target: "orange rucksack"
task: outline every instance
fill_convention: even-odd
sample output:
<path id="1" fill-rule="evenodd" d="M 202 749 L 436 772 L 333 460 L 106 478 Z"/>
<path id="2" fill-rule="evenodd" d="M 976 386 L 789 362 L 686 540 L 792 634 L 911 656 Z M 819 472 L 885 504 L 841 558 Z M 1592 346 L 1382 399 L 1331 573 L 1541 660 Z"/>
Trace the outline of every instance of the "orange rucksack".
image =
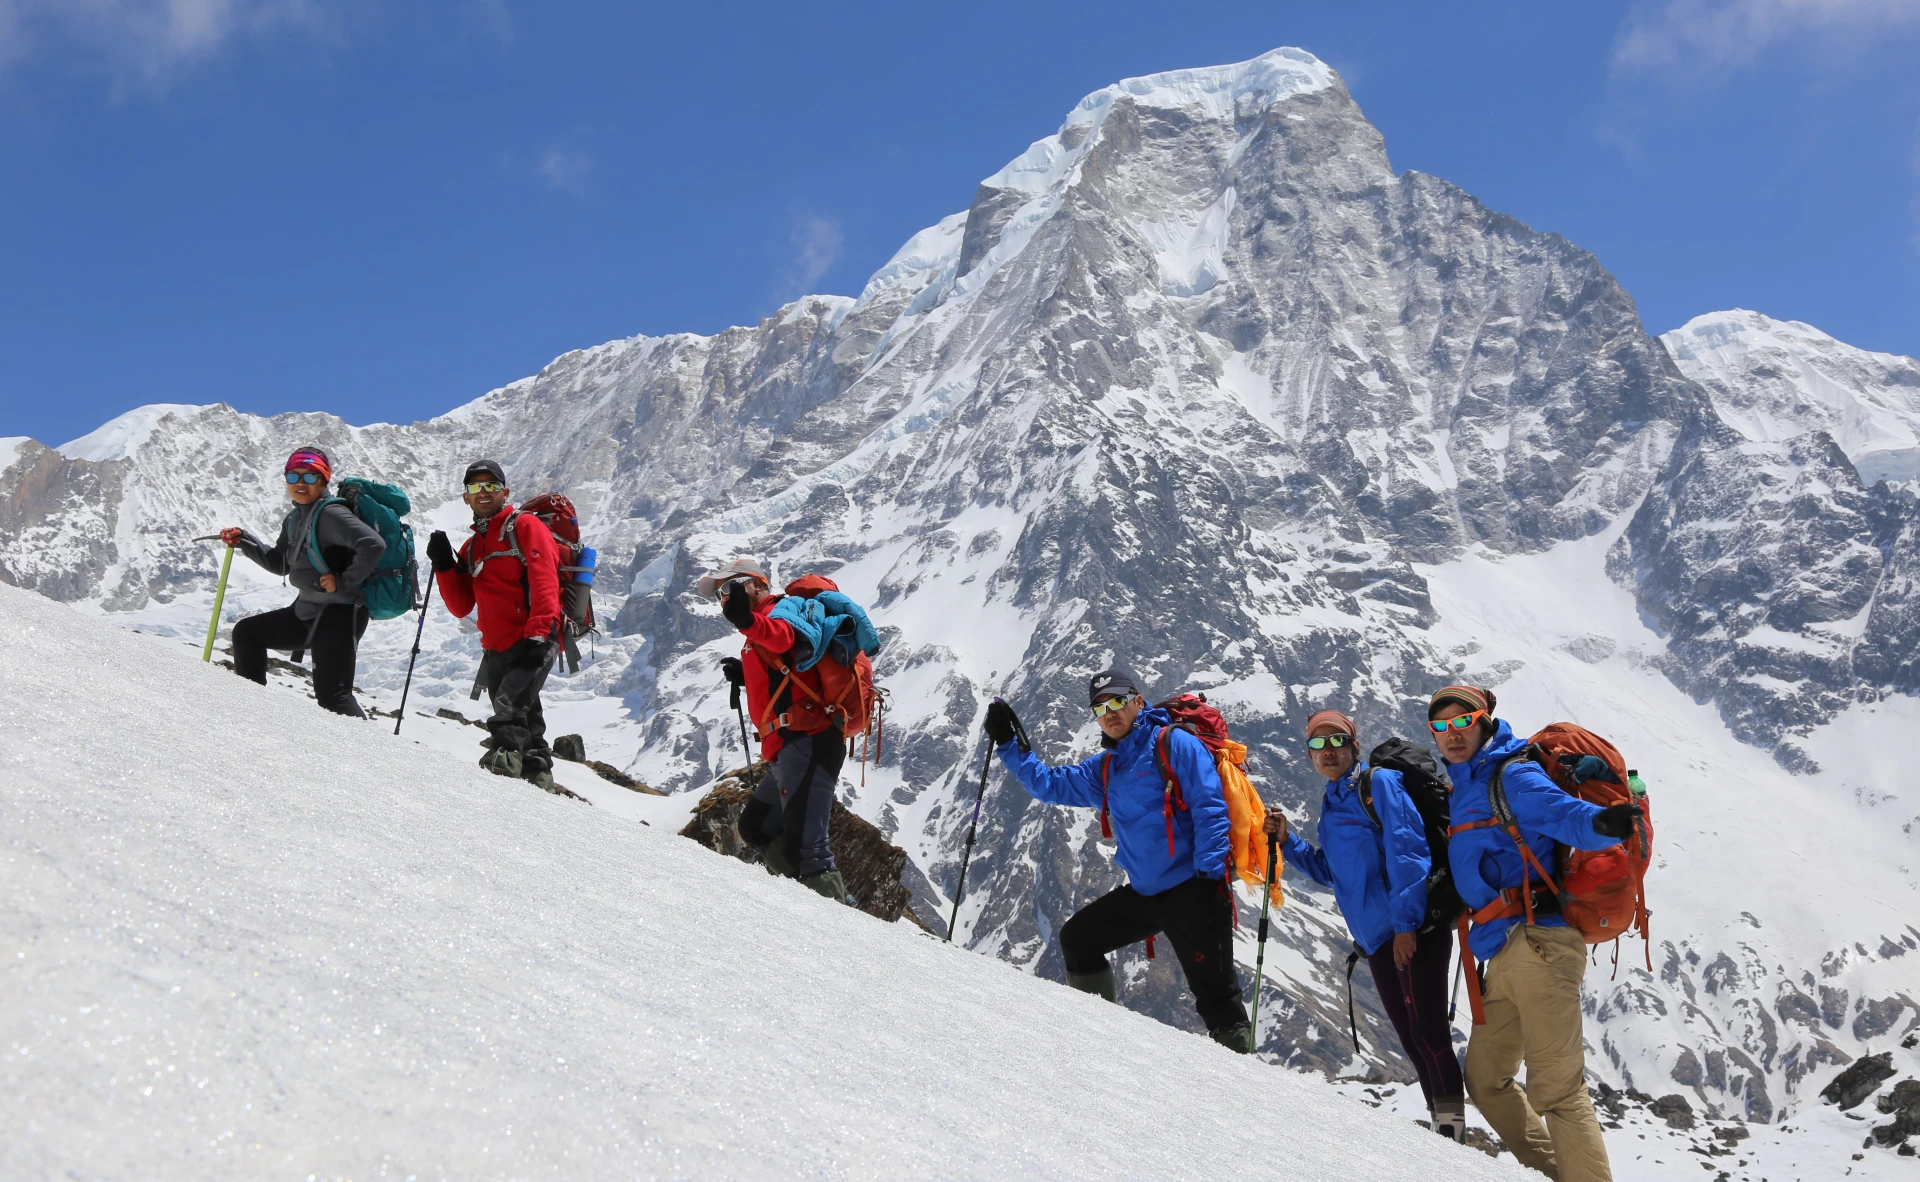
<path id="1" fill-rule="evenodd" d="M 1558 787 L 1577 798 L 1602 807 L 1633 802 L 1643 810 L 1632 835 L 1621 844 L 1594 852 L 1560 846 L 1561 880 L 1555 884 L 1523 842 L 1518 842 L 1529 873 L 1537 873 L 1558 896 L 1564 918 L 1590 945 L 1613 941 L 1635 929 L 1647 943 L 1648 968 L 1652 968 L 1643 878 L 1649 866 L 1652 829 L 1647 796 L 1633 793 L 1630 773 L 1619 751 L 1608 740 L 1570 722 L 1555 722 L 1533 735 L 1526 750 L 1512 758 L 1535 760 Z M 1489 800 L 1497 817 L 1509 816 L 1501 783 L 1501 765 L 1489 786 Z M 1521 895 L 1530 912 L 1531 892 L 1523 888 Z"/>

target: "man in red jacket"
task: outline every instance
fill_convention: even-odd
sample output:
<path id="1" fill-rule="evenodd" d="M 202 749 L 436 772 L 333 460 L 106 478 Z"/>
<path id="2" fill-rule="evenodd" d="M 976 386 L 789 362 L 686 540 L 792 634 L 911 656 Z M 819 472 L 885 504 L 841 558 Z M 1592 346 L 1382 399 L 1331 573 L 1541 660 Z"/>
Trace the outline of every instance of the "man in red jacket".
<path id="1" fill-rule="evenodd" d="M 494 745 L 480 763 L 496 774 L 521 777 L 555 793 L 540 691 L 554 663 L 561 615 L 559 584 L 560 549 L 545 524 L 536 516 L 515 511 L 502 467 L 491 459 L 471 463 L 464 478 L 464 500 L 474 514 L 473 533 L 455 554 L 445 532 L 433 531 L 426 549 L 446 606 L 455 617 L 463 618 L 476 610 L 483 651 L 474 696 L 484 687 L 490 693 L 493 712 L 487 723 Z"/>
<path id="2" fill-rule="evenodd" d="M 765 569 L 752 558 L 741 558 L 697 581 L 699 595 L 718 600 L 727 621 L 743 633 L 742 657 L 722 663 L 728 681 L 745 687 L 752 720 L 761 736 L 762 756 L 770 764 L 769 774 L 762 775 L 739 819 L 741 838 L 761 850 L 770 873 L 798 878 L 803 885 L 839 902 L 848 899 L 844 879 L 836 867 L 828 832 L 838 775 L 846 755 L 846 742 L 833 720 L 808 704 L 822 700 L 817 672 L 782 672 L 794 664 L 797 634 L 789 624 L 770 615 L 782 595 L 772 591 Z M 812 697 L 794 688 L 795 679 L 815 690 Z"/>

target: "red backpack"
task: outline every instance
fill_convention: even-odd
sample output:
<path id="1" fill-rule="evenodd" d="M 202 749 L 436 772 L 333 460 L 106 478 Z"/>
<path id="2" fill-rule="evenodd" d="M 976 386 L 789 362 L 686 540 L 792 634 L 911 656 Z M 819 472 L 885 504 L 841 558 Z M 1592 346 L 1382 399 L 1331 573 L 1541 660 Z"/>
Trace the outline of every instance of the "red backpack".
<path id="1" fill-rule="evenodd" d="M 872 663 L 866 653 L 856 650 L 852 665 L 844 664 L 829 650 L 810 670 L 800 671 L 790 667 L 781 655 L 767 653 L 756 645 L 755 650 L 783 678 L 768 696 L 767 717 L 755 720 L 763 737 L 783 725 L 808 733 L 824 730 L 827 725 L 838 725 L 847 741 L 866 735 L 862 750 L 862 786 L 869 747 L 876 762 L 881 756 L 885 694 L 875 688 Z M 824 591 L 839 591 L 838 585 L 824 575 L 809 574 L 787 583 L 784 593 L 810 599 Z M 790 686 L 795 690 L 788 712 L 776 718 L 771 713 L 784 688 Z"/>
<path id="2" fill-rule="evenodd" d="M 547 493 L 533 498 L 519 505 L 502 530 L 513 556 L 521 558 L 517 536 L 513 531 L 514 518 L 524 514 L 534 516 L 545 525 L 562 549 L 558 568 L 562 618 L 561 645 L 571 673 L 578 672 L 581 662 L 577 641 L 596 630 L 591 598 L 591 588 L 597 561 L 597 552 L 582 542 L 577 513 L 569 498 L 560 493 Z"/>

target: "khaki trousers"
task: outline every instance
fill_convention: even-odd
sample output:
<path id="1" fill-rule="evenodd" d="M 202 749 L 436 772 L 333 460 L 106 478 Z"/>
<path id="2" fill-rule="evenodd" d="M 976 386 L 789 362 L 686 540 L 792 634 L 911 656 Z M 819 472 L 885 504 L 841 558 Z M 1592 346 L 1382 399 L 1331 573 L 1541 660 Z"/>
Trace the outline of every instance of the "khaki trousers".
<path id="1" fill-rule="evenodd" d="M 1561 1182 L 1611 1182 L 1611 1172 L 1599 1125 L 1585 1085 L 1581 994 L 1588 949 L 1579 933 L 1571 928 L 1515 925 L 1505 947 L 1487 963 L 1483 1001 L 1486 1023 L 1472 1028 L 1464 1069 L 1466 1092 L 1520 1163 Z M 1527 1072 L 1524 1090 L 1514 1078 L 1523 1061 Z"/>

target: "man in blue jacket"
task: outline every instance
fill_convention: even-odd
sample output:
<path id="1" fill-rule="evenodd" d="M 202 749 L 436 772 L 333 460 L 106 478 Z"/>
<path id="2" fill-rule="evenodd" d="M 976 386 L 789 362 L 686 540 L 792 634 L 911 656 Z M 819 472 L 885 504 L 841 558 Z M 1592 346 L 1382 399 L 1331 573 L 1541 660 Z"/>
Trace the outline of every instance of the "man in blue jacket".
<path id="1" fill-rule="evenodd" d="M 1137 677 L 1118 666 L 1091 678 L 1088 701 L 1103 735 L 1103 753 L 1069 767 L 1050 767 L 1018 741 L 1018 721 L 1010 707 L 997 700 L 988 708 L 985 727 L 1005 767 L 1040 802 L 1101 809 L 1102 823 L 1117 843 L 1116 859 L 1130 881 L 1078 911 L 1059 930 L 1069 986 L 1116 1001 L 1115 977 L 1106 954 L 1164 933 L 1183 968 L 1198 1011 L 1214 1040 L 1242 1054 L 1250 1051 L 1250 1030 L 1232 954 L 1233 903 L 1225 878 L 1230 832 L 1228 810 L 1213 756 L 1191 732 L 1173 726 L 1166 711 L 1147 707 Z M 1171 780 L 1162 774 L 1162 759 L 1174 774 Z"/>
<path id="2" fill-rule="evenodd" d="M 1504 823 L 1510 818 L 1543 870 L 1559 875 L 1557 843 L 1588 851 L 1608 848 L 1630 834 L 1638 808 L 1625 804 L 1603 807 L 1579 800 L 1556 786 L 1537 763 L 1524 758 L 1527 742 L 1493 714 L 1497 702 L 1490 690 L 1456 684 L 1439 690 L 1430 699 L 1429 720 L 1452 784 L 1449 862 L 1459 893 L 1473 914 L 1468 947 L 1483 966 L 1480 992 L 1484 1021 L 1476 1015 L 1465 1063 L 1465 1086 L 1473 1101 L 1519 1162 L 1562 1182 L 1611 1182 L 1610 1164 L 1585 1084 L 1581 992 L 1588 953 L 1584 937 L 1561 917 L 1554 891 L 1533 872 Z M 1527 1072 L 1524 1090 L 1515 1077 L 1523 1061 Z"/>
<path id="3" fill-rule="evenodd" d="M 1465 1098 L 1460 1066 L 1452 1046 L 1447 989 L 1453 934 L 1443 925 L 1424 932 L 1432 858 L 1423 818 L 1394 769 L 1369 767 L 1359 759 L 1356 726 L 1346 714 L 1328 708 L 1309 717 L 1306 730 L 1307 753 L 1316 771 L 1328 780 L 1318 825 L 1318 850 L 1290 830 L 1285 815 L 1277 807 L 1267 813 L 1266 832 L 1283 840 L 1287 863 L 1332 890 L 1360 955 L 1366 956 L 1381 1002 L 1418 1076 L 1435 1130 L 1459 1142 L 1465 1135 Z M 1371 815 L 1360 792 L 1364 781 L 1372 809 Z"/>

